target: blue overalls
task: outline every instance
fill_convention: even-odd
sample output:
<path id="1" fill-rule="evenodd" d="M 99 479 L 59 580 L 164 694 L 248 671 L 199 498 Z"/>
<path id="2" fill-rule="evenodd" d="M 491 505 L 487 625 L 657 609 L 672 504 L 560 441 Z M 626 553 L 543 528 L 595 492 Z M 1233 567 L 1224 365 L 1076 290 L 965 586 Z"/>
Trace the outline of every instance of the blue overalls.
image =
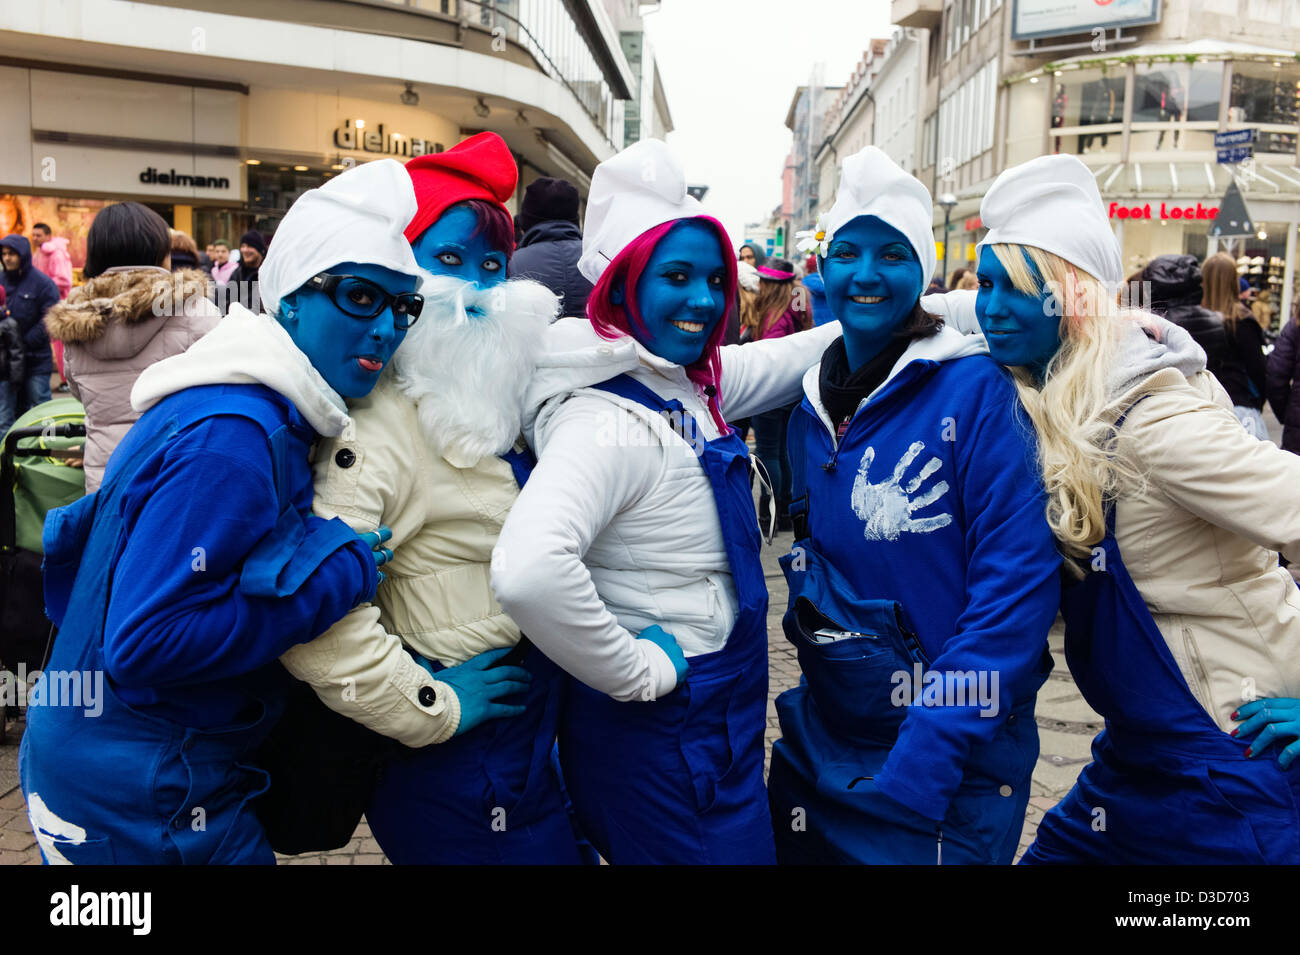
<path id="1" fill-rule="evenodd" d="M 565 682 L 561 671 L 539 650 L 524 642 L 519 664 L 533 674 L 527 693 L 508 702 L 526 705 L 526 712 L 518 716 L 491 720 L 447 741 L 394 757 L 385 767 L 365 811 L 376 840 L 394 864 L 579 864 L 584 862 L 565 806 L 563 788 L 551 758 Z M 444 668 L 434 661 L 434 672 Z"/>
<path id="2" fill-rule="evenodd" d="M 255 751 L 282 711 L 287 676 L 275 661 L 239 678 L 252 701 L 234 723 L 199 730 L 129 707 L 115 692 L 104 663 L 104 629 L 115 568 L 124 543 L 121 497 L 133 477 L 181 430 L 214 415 L 239 415 L 261 426 L 270 443 L 282 520 L 246 561 L 240 587 L 247 593 L 272 599 L 292 591 L 332 552 L 356 536 L 341 522 L 330 522 L 305 538 L 284 476 L 290 456 L 302 457 L 304 470 L 312 434 L 304 427 L 285 424 L 285 409 L 254 386 L 214 386 L 170 416 L 164 402 L 134 426 L 142 436 L 158 429 L 128 450 L 129 458 L 110 469 L 106 483 L 95 493 L 48 515 L 45 529 L 47 613 L 61 626 L 47 670 L 103 674 L 102 711 L 96 716 L 80 707 L 31 706 L 19 757 L 22 788 L 46 861 L 82 864 L 274 864 L 274 855 L 250 803 L 268 787 L 268 775 L 253 764 Z"/>
<path id="3" fill-rule="evenodd" d="M 685 682 L 664 698 L 648 702 L 620 702 L 577 681 L 571 681 L 559 728 L 560 758 L 580 828 L 607 861 L 617 864 L 771 864 L 775 861 L 769 815 L 765 804 L 763 774 L 767 687 L 766 619 L 767 593 L 759 555 L 760 541 L 750 485 L 748 449 L 733 432 L 704 444 L 699 459 L 712 486 L 728 559 L 740 606 L 736 621 L 724 649 L 690 658 Z M 683 421 L 688 418 L 679 401 L 667 401 L 629 376 L 619 376 L 595 387 Z"/>
<path id="4" fill-rule="evenodd" d="M 1032 457 L 1012 428 L 999 423 L 1015 394 L 985 358 L 946 363 L 914 361 L 857 411 L 834 441 L 807 397 L 795 412 L 790 428 L 795 544 L 781 562 L 791 594 L 783 630 L 798 652 L 802 681 L 775 700 L 782 736 L 773 745 L 768 787 L 778 860 L 782 864 L 1010 864 L 1020 836 L 1039 744 L 1033 714 L 1036 691 L 1051 670 L 1045 637 L 1056 608 L 1055 575 L 1059 563 L 1040 509 Z M 1050 588 L 1033 587 L 1027 600 L 1009 591 L 1002 607 L 981 612 L 986 632 L 1011 613 L 1024 613 L 1024 642 L 1001 662 L 1001 706 L 987 721 L 989 730 L 964 747 L 954 744 L 974 721 L 965 702 L 917 711 L 919 684 L 950 671 L 932 669 L 932 660 L 946 652 L 958 620 L 968 619 L 975 585 L 968 580 L 972 539 L 990 534 L 973 511 L 973 469 L 959 469 L 964 456 L 986 462 L 985 483 L 1004 484 L 1015 501 L 998 531 L 1001 543 L 994 563 L 1013 567 L 1020 547 L 1024 579 L 1051 579 Z M 954 488 L 917 513 L 930 516 L 933 530 L 868 536 L 862 529 L 877 514 L 855 513 L 851 491 L 862 483 L 871 457 L 887 477 L 897 448 L 910 447 L 911 470 L 901 463 L 895 475 L 912 475 L 933 454 L 923 476 Z M 904 761 L 912 788 L 933 795 L 927 767 L 954 764 L 959 780 L 939 820 L 877 787 L 877 780 L 898 743 L 907 715 L 932 727 L 925 749 Z M 983 429 L 1006 446 L 960 442 Z M 957 442 L 943 440 L 956 413 Z"/>
<path id="5" fill-rule="evenodd" d="M 1221 730 L 1191 692 L 1163 637 L 1123 562 L 1114 535 L 1114 508 L 1109 508 L 1102 557 L 1083 581 L 1065 591 L 1061 608 L 1066 622 L 1066 653 L 1070 670 L 1087 703 L 1107 721 L 1092 747 L 1093 762 L 1087 765 L 1066 797 L 1043 817 L 1035 840 L 1021 860 L 1024 864 L 1300 864 L 1300 761 L 1283 771 L 1273 752 L 1248 760 L 1243 755 L 1248 745 Z"/>
<path id="6" fill-rule="evenodd" d="M 442 743 L 398 755 L 385 766 L 367 807 L 366 818 L 377 841 L 393 864 L 578 864 L 595 861 L 583 852 L 570 817 L 570 809 L 555 757 L 556 729 L 565 685 L 564 674 L 547 657 L 525 640 L 506 659 L 528 670 L 532 677 L 527 694 L 509 701 L 527 707 L 521 716 L 492 720 Z M 500 456 L 509 463 L 521 489 L 537 462 L 530 450 L 511 450 Z M 422 661 L 435 674 L 446 667 L 438 661 Z"/>

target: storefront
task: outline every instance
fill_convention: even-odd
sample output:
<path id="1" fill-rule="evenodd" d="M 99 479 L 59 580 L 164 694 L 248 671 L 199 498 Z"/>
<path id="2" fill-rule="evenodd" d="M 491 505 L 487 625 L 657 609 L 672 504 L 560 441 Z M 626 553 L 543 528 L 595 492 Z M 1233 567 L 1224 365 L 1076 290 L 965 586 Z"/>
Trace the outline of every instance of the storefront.
<path id="1" fill-rule="evenodd" d="M 1267 290 L 1277 313 L 1296 300 L 1297 257 L 1296 232 L 1300 225 L 1300 66 L 1295 53 L 1216 39 L 1140 46 L 1109 56 L 1086 55 L 1058 61 L 1009 80 L 1005 165 L 1011 166 L 1048 152 L 1075 155 L 1092 169 L 1122 250 L 1125 273 L 1130 276 L 1160 254 L 1181 253 L 1203 258 L 1216 250 L 1230 251 L 1254 287 Z M 1235 180 L 1249 212 L 1252 226 L 1248 234 L 1219 242 L 1210 234 L 1229 186 Z M 1214 135 L 1228 131 L 1249 131 L 1251 153 L 1244 163 L 1220 163 Z"/>
<path id="2" fill-rule="evenodd" d="M 84 265 L 86 235 L 95 213 L 110 201 L 135 200 L 156 209 L 172 227 L 192 235 L 201 249 L 218 238 L 234 242 L 251 227 L 271 235 L 295 199 L 351 165 L 379 158 L 405 160 L 424 153 L 439 152 L 463 139 L 462 127 L 435 112 L 397 101 L 321 92 L 221 83 L 198 85 L 0 65 L 0 86 L 8 91 L 0 107 L 0 234 L 18 231 L 28 234 L 36 221 L 49 224 L 56 235 L 67 237 L 74 270 Z"/>

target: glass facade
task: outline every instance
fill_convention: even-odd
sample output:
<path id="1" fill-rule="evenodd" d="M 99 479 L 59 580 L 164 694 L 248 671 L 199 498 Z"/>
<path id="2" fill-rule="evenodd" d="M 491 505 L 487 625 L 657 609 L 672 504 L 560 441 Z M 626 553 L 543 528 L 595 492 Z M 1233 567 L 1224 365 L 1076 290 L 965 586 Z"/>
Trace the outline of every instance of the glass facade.
<path id="1" fill-rule="evenodd" d="M 1296 154 L 1297 122 L 1300 117 L 1300 64 L 1293 61 L 1182 61 L 1133 63 L 1132 103 L 1125 104 L 1126 65 L 1064 71 L 1050 78 L 1051 150 L 1071 154 L 1119 153 L 1128 107 L 1131 154 L 1171 153 L 1169 160 L 1178 161 L 1174 151 L 1212 152 L 1221 114 L 1225 115 L 1229 129 L 1256 128 L 1255 153 Z M 1229 102 L 1223 105 L 1224 70 L 1231 70 Z"/>
<path id="2" fill-rule="evenodd" d="M 1267 63 L 1243 62 L 1234 65 L 1231 87 L 1230 118 L 1236 123 L 1260 124 L 1260 128 L 1255 147 L 1256 151 L 1270 153 L 1296 153 L 1296 129 L 1300 99 L 1300 65 L 1293 63 L 1285 65 L 1272 65 Z M 1270 129 L 1271 126 L 1289 127 L 1285 129 Z"/>
<path id="3" fill-rule="evenodd" d="M 545 73 L 566 86 L 612 145 L 620 146 L 623 138 L 623 103 L 614 97 L 600 65 L 562 0 L 386 0 L 392 3 L 459 18 L 523 46 L 534 58 Z"/>

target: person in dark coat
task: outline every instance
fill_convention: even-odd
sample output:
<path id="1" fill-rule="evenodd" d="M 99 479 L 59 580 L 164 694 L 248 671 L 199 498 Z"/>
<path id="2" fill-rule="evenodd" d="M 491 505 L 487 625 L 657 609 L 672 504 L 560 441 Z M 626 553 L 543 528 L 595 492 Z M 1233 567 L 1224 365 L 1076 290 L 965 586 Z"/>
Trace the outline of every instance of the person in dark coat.
<path id="1" fill-rule="evenodd" d="M 1282 448 L 1300 455 L 1300 307 L 1296 307 L 1292 320 L 1287 322 L 1280 333 L 1273 350 L 1267 358 L 1265 391 L 1270 405 L 1276 417 L 1283 425 Z"/>
<path id="2" fill-rule="evenodd" d="M 51 279 L 33 266 L 29 241 L 23 235 L 11 234 L 0 240 L 0 264 L 4 265 L 0 283 L 5 291 L 8 314 L 15 320 L 22 335 L 25 360 L 23 381 L 15 388 L 15 416 L 20 415 L 32 407 L 50 400 L 50 376 L 53 370 L 53 356 L 48 335 L 43 321 L 46 311 L 60 300 L 59 290 Z"/>
<path id="3" fill-rule="evenodd" d="M 1218 378 L 1228 354 L 1229 344 L 1222 316 L 1202 306 L 1203 292 L 1202 273 L 1198 259 L 1193 255 L 1172 254 L 1155 257 L 1141 272 L 1141 281 L 1150 283 L 1151 295 L 1150 310 L 1187 330 L 1206 353 L 1208 370 Z"/>
<path id="4" fill-rule="evenodd" d="M 528 278 L 539 282 L 561 298 L 561 317 L 584 317 L 591 284 L 576 268 L 582 252 L 582 234 L 578 224 L 578 190 L 564 179 L 543 177 L 527 186 L 518 218 L 518 224 L 524 234 L 510 263 L 509 271 L 511 278 Z"/>
<path id="5" fill-rule="evenodd" d="M 9 316 L 5 307 L 5 291 L 0 285 L 0 439 L 7 432 L 15 419 L 15 390 L 24 380 L 25 358 L 21 334 L 15 320 Z"/>
<path id="6" fill-rule="evenodd" d="M 267 250 L 267 240 L 258 230 L 249 230 L 241 236 L 239 246 L 240 259 L 238 267 L 231 273 L 229 280 L 223 290 L 225 295 L 218 293 L 218 304 L 224 315 L 228 310 L 230 304 L 236 301 L 255 312 L 260 310 L 260 297 L 255 295 L 259 272 Z"/>

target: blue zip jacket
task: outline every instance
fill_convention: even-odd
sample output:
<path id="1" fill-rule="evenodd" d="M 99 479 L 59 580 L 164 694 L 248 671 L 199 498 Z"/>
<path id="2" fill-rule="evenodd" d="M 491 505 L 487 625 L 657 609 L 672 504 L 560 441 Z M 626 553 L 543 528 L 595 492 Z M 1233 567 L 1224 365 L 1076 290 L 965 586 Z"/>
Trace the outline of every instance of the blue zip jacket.
<path id="1" fill-rule="evenodd" d="M 814 327 L 819 326 L 835 320 L 827 300 L 823 277 L 818 273 L 812 272 L 802 278 L 802 284 L 809 294 L 812 316 Z"/>
<path id="2" fill-rule="evenodd" d="M 983 353 L 941 360 L 913 357 L 918 354 L 961 354 L 963 336 L 946 328 L 934 337 L 914 344 L 890 379 L 856 410 L 839 445 L 820 405 L 817 367 L 805 379 L 805 398 L 792 418 L 790 436 L 797 499 L 806 487 L 811 544 L 840 572 L 858 598 L 898 600 L 930 663 L 930 671 L 981 671 L 998 679 L 998 715 L 982 717 L 980 705 L 909 706 L 898 738 L 875 782 L 880 791 L 932 819 L 941 819 L 962 778 L 971 748 L 993 738 L 1017 704 L 1031 703 L 1045 676 L 1046 637 L 1058 610 L 1060 559 L 1045 518 L 1045 498 L 1035 460 L 1036 444 L 1009 376 Z"/>
<path id="3" fill-rule="evenodd" d="M 321 634 L 355 605 L 373 599 L 377 574 L 369 549 L 343 522 L 312 515 L 313 482 L 308 453 L 316 435 L 289 400 L 263 385 L 193 386 L 162 399 L 134 424 L 109 461 L 105 484 L 159 431 L 180 422 L 178 432 L 141 462 L 121 493 L 120 515 L 97 515 L 96 519 L 121 519 L 104 634 L 104 658 L 108 676 L 123 702 L 186 726 L 209 727 L 234 722 L 252 698 L 281 691 L 289 679 L 277 660 L 287 649 Z M 47 522 L 46 596 L 52 619 L 59 624 L 77 572 L 80 542 L 73 518 Z M 252 401 L 257 417 L 222 410 L 234 400 Z"/>
<path id="4" fill-rule="evenodd" d="M 34 377 L 39 374 L 50 374 L 53 370 L 53 359 L 48 334 L 43 321 L 46 311 L 60 300 L 58 288 L 50 278 L 32 265 L 30 243 L 23 235 L 12 234 L 0 239 L 0 247 L 7 247 L 19 254 L 20 264 L 17 272 L 0 271 L 0 282 L 3 286 L 6 298 L 5 306 L 22 333 L 25 356 L 26 377 Z"/>

